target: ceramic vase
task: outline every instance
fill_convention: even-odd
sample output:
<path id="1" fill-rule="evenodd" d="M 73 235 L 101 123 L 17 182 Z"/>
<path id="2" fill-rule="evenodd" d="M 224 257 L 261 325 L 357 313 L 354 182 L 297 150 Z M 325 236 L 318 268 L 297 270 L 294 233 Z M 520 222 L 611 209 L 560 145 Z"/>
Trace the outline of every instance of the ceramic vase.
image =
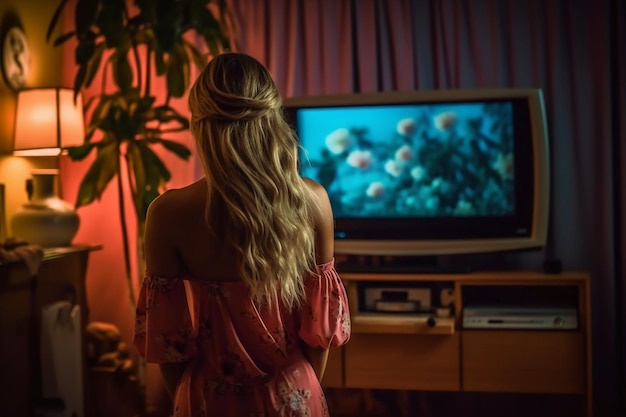
<path id="1" fill-rule="evenodd" d="M 27 202 L 14 215 L 11 219 L 11 231 L 16 238 L 45 248 L 70 246 L 79 226 L 79 217 L 71 204 L 58 197 L 56 185 L 58 170 L 33 170 L 32 175 L 32 194 Z"/>

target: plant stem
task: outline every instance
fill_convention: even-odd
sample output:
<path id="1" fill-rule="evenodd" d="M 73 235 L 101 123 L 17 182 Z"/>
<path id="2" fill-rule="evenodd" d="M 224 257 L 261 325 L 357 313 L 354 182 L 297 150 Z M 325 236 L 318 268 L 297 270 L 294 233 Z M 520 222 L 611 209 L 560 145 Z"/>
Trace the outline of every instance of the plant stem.
<path id="1" fill-rule="evenodd" d="M 125 269 L 131 306 L 133 310 L 133 312 L 137 305 L 135 296 L 130 261 L 130 253 L 128 237 L 128 231 L 126 221 L 124 199 L 124 192 L 121 171 L 121 161 L 122 156 L 118 156 L 117 171 L 117 175 L 119 208 L 122 233 L 123 244 L 125 265 Z"/>
<path id="2" fill-rule="evenodd" d="M 128 153 L 126 153 L 125 157 L 127 169 L 126 171 L 128 183 L 129 183 L 137 221 L 136 238 L 137 272 L 138 279 L 141 279 L 145 271 L 145 258 L 143 242 L 145 226 L 145 216 L 139 212 L 142 210 L 141 201 L 143 201 L 144 195 L 138 198 L 139 191 L 133 174 L 135 173 L 135 167 L 133 166 L 131 158 L 128 157 Z"/>
<path id="3" fill-rule="evenodd" d="M 137 261 L 138 277 L 142 277 L 145 273 L 145 263 L 144 240 L 145 226 L 145 222 L 138 219 L 137 232 Z"/>
<path id="4" fill-rule="evenodd" d="M 140 62 L 139 54 L 137 48 L 137 44 L 135 40 L 135 33 L 128 33 L 131 41 L 131 45 L 133 56 L 135 60 L 136 65 L 137 81 L 138 91 L 141 91 L 142 79 L 141 60 Z M 125 6 L 123 10 L 127 23 L 129 19 L 128 2 L 125 2 Z M 125 26 L 128 28 L 128 25 Z"/>
<path id="5" fill-rule="evenodd" d="M 146 77 L 145 90 L 144 94 L 146 98 L 150 95 L 151 87 L 151 49 L 149 45 L 147 45 L 146 48 Z"/>

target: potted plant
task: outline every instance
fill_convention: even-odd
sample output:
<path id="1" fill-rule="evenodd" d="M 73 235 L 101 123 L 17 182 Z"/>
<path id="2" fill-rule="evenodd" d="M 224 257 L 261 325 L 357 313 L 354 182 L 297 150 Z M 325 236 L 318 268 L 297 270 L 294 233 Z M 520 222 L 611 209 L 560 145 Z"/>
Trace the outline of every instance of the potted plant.
<path id="1" fill-rule="evenodd" d="M 116 181 L 119 192 L 119 213 L 122 230 L 126 272 L 132 307 L 136 305 L 130 259 L 129 236 L 125 213 L 129 204 L 137 217 L 137 232 L 139 276 L 143 273 L 143 233 L 148 205 L 156 198 L 170 179 L 170 171 L 152 148 L 159 144 L 180 158 L 187 159 L 191 151 L 184 145 L 168 138 L 170 133 L 188 130 L 188 119 L 170 106 L 170 99 L 182 97 L 189 88 L 191 65 L 202 70 L 210 57 L 230 48 L 231 21 L 225 0 L 134 0 L 133 4 L 125 0 L 77 0 L 74 12 L 75 29 L 54 39 L 55 47 L 73 39 L 77 42 L 74 52 L 77 69 L 73 86 L 75 95 L 90 86 L 99 72 L 103 75 L 100 93 L 86 100 L 85 113 L 89 114 L 84 145 L 67 149 L 72 160 L 81 160 L 95 152 L 95 158 L 81 181 L 76 202 L 76 208 L 87 205 L 97 200 L 112 181 Z M 46 36 L 49 42 L 69 0 L 62 0 L 51 19 Z M 151 74 L 165 81 L 166 89 L 165 98 L 159 99 Z M 188 33 L 194 31 L 203 44 L 199 49 L 188 40 Z M 127 178 L 130 189 L 125 193 L 123 177 Z M 125 195 L 130 195 L 131 202 L 126 201 Z"/>

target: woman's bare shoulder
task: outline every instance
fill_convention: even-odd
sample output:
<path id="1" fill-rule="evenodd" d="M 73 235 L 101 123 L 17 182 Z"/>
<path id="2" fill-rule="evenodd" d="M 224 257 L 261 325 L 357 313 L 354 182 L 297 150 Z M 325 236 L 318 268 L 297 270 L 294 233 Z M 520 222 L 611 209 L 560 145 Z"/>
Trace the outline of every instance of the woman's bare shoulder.
<path id="1" fill-rule="evenodd" d="M 314 180 L 310 178 L 304 177 L 303 180 L 309 189 L 311 191 L 318 197 L 322 196 L 322 197 L 326 196 L 327 198 L 327 194 L 326 190 L 321 184 Z"/>
<path id="2" fill-rule="evenodd" d="M 204 182 L 201 180 L 187 186 L 175 189 L 168 190 L 158 196 L 150 205 L 148 209 L 148 216 L 156 217 L 160 218 L 165 217 L 170 219 L 179 217 L 189 209 L 191 209 L 196 205 L 203 201 L 199 197 L 203 195 L 204 187 Z"/>
<path id="3" fill-rule="evenodd" d="M 332 210 L 328 194 L 326 189 L 319 183 L 309 178 L 303 178 L 305 183 L 315 198 L 316 206 L 318 209 L 318 221 L 326 222 L 331 221 L 333 217 Z"/>
<path id="4" fill-rule="evenodd" d="M 316 240 L 316 255 L 318 264 L 326 263 L 332 259 L 334 252 L 334 221 L 332 209 L 327 191 L 322 185 L 312 179 L 304 178 L 304 182 L 315 196 L 316 200 L 315 220 Z"/>

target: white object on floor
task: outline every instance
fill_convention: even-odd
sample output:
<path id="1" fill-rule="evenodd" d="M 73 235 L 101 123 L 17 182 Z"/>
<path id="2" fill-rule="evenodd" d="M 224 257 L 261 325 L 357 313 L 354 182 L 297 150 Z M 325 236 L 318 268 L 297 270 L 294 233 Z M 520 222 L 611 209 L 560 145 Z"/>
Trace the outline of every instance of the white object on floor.
<path id="1" fill-rule="evenodd" d="M 58 301 L 42 307 L 40 355 L 41 359 L 42 399 L 62 399 L 65 405 L 64 412 L 55 415 L 66 417 L 84 417 L 83 390 L 83 368 L 80 305 L 73 305 L 67 301 Z"/>

